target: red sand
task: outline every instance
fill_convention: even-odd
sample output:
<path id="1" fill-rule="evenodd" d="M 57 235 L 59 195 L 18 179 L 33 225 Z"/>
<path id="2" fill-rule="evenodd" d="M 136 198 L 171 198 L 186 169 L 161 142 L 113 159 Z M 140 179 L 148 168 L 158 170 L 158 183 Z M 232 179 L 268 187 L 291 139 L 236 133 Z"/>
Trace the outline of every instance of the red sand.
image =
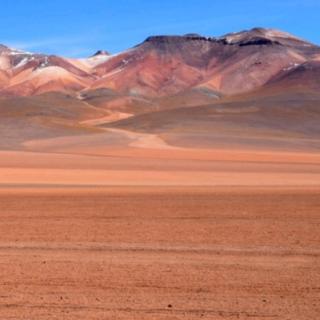
<path id="1" fill-rule="evenodd" d="M 143 319 L 288 319 L 293 320 L 316 319 L 320 312 L 319 304 L 320 262 L 319 235 L 320 189 L 252 188 L 208 188 L 111 187 L 107 188 L 27 188 L 2 189 L 0 193 L 0 298 L 0 319 Z"/>
<path id="2" fill-rule="evenodd" d="M 59 144 L 50 144 L 41 152 L 0 151 L 0 319 L 64 319 L 68 320 L 89 319 L 175 319 L 276 319 L 305 320 L 316 319 L 319 314 L 320 252 L 319 222 L 320 218 L 320 156 L 316 154 L 245 150 L 224 151 L 220 150 L 154 149 L 126 147 L 98 147 L 93 143 L 86 147 L 71 143 L 56 150 Z"/>

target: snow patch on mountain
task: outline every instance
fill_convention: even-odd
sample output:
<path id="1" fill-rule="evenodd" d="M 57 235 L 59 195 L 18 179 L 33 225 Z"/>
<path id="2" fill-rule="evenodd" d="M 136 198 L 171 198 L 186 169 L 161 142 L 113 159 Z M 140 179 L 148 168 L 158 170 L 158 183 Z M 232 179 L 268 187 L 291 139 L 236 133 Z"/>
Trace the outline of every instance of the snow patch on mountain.
<path id="1" fill-rule="evenodd" d="M 299 66 L 301 65 L 298 63 L 292 63 L 287 67 L 282 70 L 285 71 L 289 71 L 298 67 Z"/>
<path id="2" fill-rule="evenodd" d="M 9 48 L 10 52 L 9 54 L 12 55 L 33 55 L 33 53 L 26 51 L 21 50 L 12 48 Z"/>
<path id="3" fill-rule="evenodd" d="M 107 61 L 111 59 L 112 56 L 110 55 L 111 56 L 101 55 L 97 55 L 99 56 L 95 56 L 85 59 L 81 59 L 81 61 L 87 64 L 92 67 L 94 67 Z"/>
<path id="4" fill-rule="evenodd" d="M 122 52 L 115 54 L 105 55 L 107 54 L 98 54 L 88 58 L 81 59 L 77 60 L 89 67 L 94 68 L 104 63 L 117 57 L 125 54 L 128 53 L 134 49 L 129 49 Z"/>
<path id="5" fill-rule="evenodd" d="M 24 57 L 18 64 L 14 66 L 14 70 L 15 69 L 22 67 L 28 63 L 29 62 L 34 60 L 35 59 L 32 55 L 31 57 Z"/>

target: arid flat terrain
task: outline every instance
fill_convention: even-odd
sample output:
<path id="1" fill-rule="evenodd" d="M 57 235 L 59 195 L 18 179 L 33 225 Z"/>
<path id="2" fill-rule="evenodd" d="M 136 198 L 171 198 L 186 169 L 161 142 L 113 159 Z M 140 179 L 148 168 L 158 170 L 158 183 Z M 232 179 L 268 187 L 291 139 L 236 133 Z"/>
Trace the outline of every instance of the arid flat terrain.
<path id="1" fill-rule="evenodd" d="M 117 187 L 74 188 L 58 187 L 27 188 L 19 187 L 1 188 L 0 196 L 0 319 L 191 319 L 317 319 L 319 315 L 320 281 L 320 187 L 123 187 Z"/>
<path id="2" fill-rule="evenodd" d="M 157 136 L 140 134 L 127 137 L 127 146 L 103 145 L 104 135 L 84 136 L 82 145 L 79 137 L 47 139 L 30 142 L 27 146 L 31 151 L 2 151 L 0 161 L 0 319 L 73 319 L 282 319 L 298 320 L 316 319 L 319 314 L 320 282 L 320 157 L 318 153 L 236 149 L 186 149 L 167 145 Z M 115 130 L 115 141 L 119 141 L 119 135 L 130 133 Z"/>

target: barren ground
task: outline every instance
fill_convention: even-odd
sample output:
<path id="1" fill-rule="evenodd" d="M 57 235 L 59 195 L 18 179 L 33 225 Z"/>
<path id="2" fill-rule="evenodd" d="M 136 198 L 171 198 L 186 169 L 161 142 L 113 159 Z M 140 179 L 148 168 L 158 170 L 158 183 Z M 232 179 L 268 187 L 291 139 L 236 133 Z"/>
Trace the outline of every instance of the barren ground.
<path id="1" fill-rule="evenodd" d="M 169 148 L 152 136 L 142 135 L 129 136 L 125 133 L 115 131 L 114 145 L 106 145 L 104 136 L 47 139 L 27 144 L 30 151 L 0 151 L 0 319 L 48 320 L 55 319 L 77 320 L 82 319 L 158 319 L 277 319 L 304 320 L 317 319 L 320 313 L 320 157 L 318 153 L 247 150 L 212 150 Z M 159 148 L 150 150 L 150 144 L 159 141 Z M 117 142 L 127 140 L 127 146 L 117 146 Z"/>
<path id="2" fill-rule="evenodd" d="M 100 188 L 3 188 L 0 193 L 0 319 L 224 319 L 317 319 L 319 314 L 320 282 L 320 188 L 214 188 L 104 187 Z"/>

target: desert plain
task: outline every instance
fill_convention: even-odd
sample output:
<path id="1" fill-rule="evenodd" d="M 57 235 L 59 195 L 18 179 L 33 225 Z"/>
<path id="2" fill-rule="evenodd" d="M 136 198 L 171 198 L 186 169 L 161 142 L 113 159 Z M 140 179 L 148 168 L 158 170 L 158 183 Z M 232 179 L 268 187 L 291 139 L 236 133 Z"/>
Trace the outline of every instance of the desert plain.
<path id="1" fill-rule="evenodd" d="M 90 136 L 81 139 L 93 139 L 83 147 L 79 146 L 77 138 L 61 138 L 27 142 L 25 150 L 2 151 L 0 159 L 0 319 L 217 319 L 317 319 L 320 313 L 319 301 L 320 297 L 320 156 L 317 152 L 228 149 L 195 149 L 170 146 L 156 136 L 133 136 L 121 146 L 99 146 L 101 136 Z"/>

